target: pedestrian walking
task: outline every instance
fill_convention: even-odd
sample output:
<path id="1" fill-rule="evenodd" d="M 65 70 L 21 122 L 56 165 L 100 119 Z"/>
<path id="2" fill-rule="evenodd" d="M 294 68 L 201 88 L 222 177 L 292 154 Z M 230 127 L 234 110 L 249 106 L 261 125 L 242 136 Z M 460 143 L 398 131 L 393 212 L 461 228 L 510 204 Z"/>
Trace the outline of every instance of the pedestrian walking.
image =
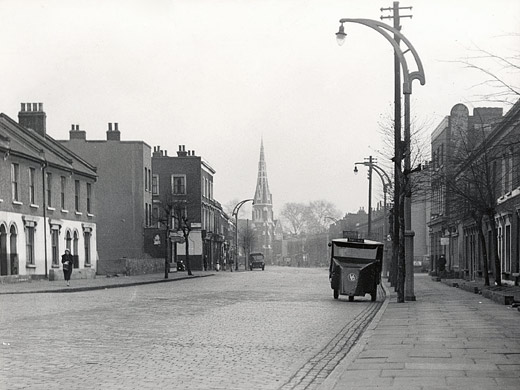
<path id="1" fill-rule="evenodd" d="M 70 287 L 70 279 L 72 271 L 73 265 L 73 257 L 71 254 L 69 249 L 66 249 L 64 254 L 62 255 L 62 259 L 61 261 L 63 265 L 64 280 L 65 278 L 68 287 L 69 285 Z"/>
<path id="2" fill-rule="evenodd" d="M 439 277 L 441 278 L 445 277 L 446 269 L 446 258 L 444 254 L 441 254 L 439 258 L 438 265 L 439 273 Z"/>
<path id="3" fill-rule="evenodd" d="M 233 272 L 234 261 L 232 255 L 229 255 L 229 252 L 227 255 L 228 260 L 227 262 L 229 265 L 230 272 Z"/>

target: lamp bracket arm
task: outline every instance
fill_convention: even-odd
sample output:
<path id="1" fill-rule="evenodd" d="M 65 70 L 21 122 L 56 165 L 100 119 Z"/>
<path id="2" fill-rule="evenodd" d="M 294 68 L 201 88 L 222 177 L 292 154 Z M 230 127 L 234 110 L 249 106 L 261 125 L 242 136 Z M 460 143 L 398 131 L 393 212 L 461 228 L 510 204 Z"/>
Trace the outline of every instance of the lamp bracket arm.
<path id="1" fill-rule="evenodd" d="M 391 43 L 403 69 L 403 93 L 408 94 L 412 94 L 412 81 L 416 79 L 423 85 L 425 84 L 425 78 L 423 66 L 416 50 L 407 38 L 398 30 L 380 21 L 369 19 L 357 19 L 346 18 L 340 19 L 340 23 L 356 23 L 364 25 L 373 29 L 382 35 Z M 405 58 L 404 53 L 410 51 L 411 51 L 417 66 L 418 70 L 411 73 L 409 71 L 406 58 Z M 392 33 L 400 39 L 406 45 L 407 49 L 403 52 L 399 44 L 388 32 Z"/>

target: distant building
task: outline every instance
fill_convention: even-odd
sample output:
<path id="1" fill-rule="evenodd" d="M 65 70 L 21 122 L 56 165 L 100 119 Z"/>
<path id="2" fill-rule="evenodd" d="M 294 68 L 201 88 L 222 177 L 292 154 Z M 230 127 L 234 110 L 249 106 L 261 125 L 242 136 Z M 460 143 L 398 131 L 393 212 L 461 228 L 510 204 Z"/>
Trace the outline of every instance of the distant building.
<path id="1" fill-rule="evenodd" d="M 252 207 L 252 221 L 255 233 L 253 252 L 262 252 L 269 263 L 273 263 L 274 257 L 273 246 L 275 238 L 275 221 L 273 217 L 273 208 L 272 195 L 269 189 L 264 151 L 263 141 L 262 139 L 260 150 L 260 155 L 258 167 L 258 174 L 253 206 Z"/>
<path id="2" fill-rule="evenodd" d="M 94 164 L 97 168 L 98 178 L 97 189 L 98 221 L 98 248 L 100 261 L 110 261 L 124 258 L 135 259 L 141 259 L 145 256 L 144 229 L 152 224 L 152 176 L 151 147 L 142 141 L 122 141 L 118 123 L 109 123 L 106 133 L 106 140 L 86 140 L 86 131 L 79 129 L 79 125 L 73 125 L 69 133 L 69 140 L 58 141 L 63 145 L 78 155 Z"/>
<path id="3" fill-rule="evenodd" d="M 63 278 L 61 257 L 65 249 L 69 249 L 74 258 L 73 278 L 86 278 L 95 276 L 97 261 L 97 233 L 96 229 L 97 205 L 95 200 L 96 188 L 96 168 L 49 136 L 46 131 L 46 114 L 41 103 L 22 103 L 17 123 L 5 114 L 0 114 L 0 196 L 0 276 L 6 276 Z"/>
<path id="4" fill-rule="evenodd" d="M 457 154 L 461 147 L 468 148 L 472 146 L 468 143 L 481 142 L 490 133 L 493 126 L 502 119 L 503 110 L 499 108 L 480 107 L 473 110 L 473 115 L 470 115 L 468 108 L 462 104 L 456 104 L 451 110 L 450 114 L 443 119 L 432 133 L 431 138 L 432 161 L 430 167 L 432 176 L 431 187 L 431 215 L 428 222 L 431 251 L 431 269 L 435 271 L 438 258 L 442 255 L 446 256 L 448 270 L 463 274 L 468 272 L 473 277 L 480 268 L 479 260 L 474 253 L 470 255 L 471 261 L 466 269 L 467 261 L 460 256 L 464 253 L 464 245 L 474 245 L 464 243 L 458 220 L 453 218 L 452 201 L 454 196 L 446 189 L 446 177 L 453 175 L 456 168 Z"/>
<path id="5" fill-rule="evenodd" d="M 155 147 L 152 156 L 152 180 L 153 198 L 152 219 L 154 224 L 153 228 L 147 230 L 147 236 L 156 238 L 148 240 L 148 253 L 156 257 L 163 257 L 167 254 L 169 262 L 186 259 L 186 245 L 181 238 L 179 220 L 177 216 L 185 217 L 190 229 L 189 238 L 189 250 L 190 262 L 192 270 L 202 270 L 205 257 L 207 265 L 210 269 L 228 257 L 229 241 L 229 218 L 223 211 L 221 205 L 213 197 L 213 177 L 216 172 L 210 164 L 192 150 L 186 150 L 184 145 L 180 145 L 176 156 L 168 156 L 167 150 L 161 150 L 159 146 Z M 168 207 L 172 207 L 176 214 L 169 223 L 173 237 L 165 243 L 165 239 Z M 155 241 L 156 246 L 149 244 Z"/>

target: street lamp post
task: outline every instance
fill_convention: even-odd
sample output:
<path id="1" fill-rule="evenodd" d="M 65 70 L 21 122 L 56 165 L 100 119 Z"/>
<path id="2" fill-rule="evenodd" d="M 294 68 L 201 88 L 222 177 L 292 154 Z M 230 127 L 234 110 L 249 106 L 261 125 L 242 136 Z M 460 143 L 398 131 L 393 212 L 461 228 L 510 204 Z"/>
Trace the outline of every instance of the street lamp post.
<path id="1" fill-rule="evenodd" d="M 367 166 L 369 170 L 368 175 L 369 184 L 368 199 L 368 209 L 367 216 L 368 214 L 367 227 L 367 238 L 371 239 L 371 224 L 372 220 L 371 216 L 372 212 L 372 206 L 371 202 L 372 198 L 372 172 L 373 166 L 376 161 L 372 156 L 368 156 L 370 157 L 364 161 L 366 162 L 355 163 L 354 172 L 356 175 L 358 172 L 357 165 L 362 164 Z"/>
<path id="2" fill-rule="evenodd" d="M 235 217 L 235 231 L 236 235 L 235 248 L 235 270 L 238 271 L 238 255 L 239 251 L 238 240 L 238 213 L 243 204 L 250 201 L 254 203 L 254 199 L 245 199 L 236 204 L 233 210 L 231 215 Z"/>
<path id="3" fill-rule="evenodd" d="M 384 201 L 383 210 L 383 238 L 385 246 L 385 254 L 383 264 L 383 268 L 382 272 L 385 277 L 387 274 L 388 268 L 388 264 L 386 252 L 386 238 L 388 234 L 387 225 L 387 195 L 388 191 L 391 186 L 391 182 L 390 178 L 386 172 L 374 162 L 374 160 L 371 156 L 363 162 L 355 162 L 354 173 L 357 174 L 358 172 L 357 165 L 364 165 L 368 167 L 370 176 L 369 177 L 370 184 L 369 187 L 369 199 L 371 196 L 371 182 L 372 178 L 371 173 L 372 171 L 376 173 L 380 178 L 382 182 L 383 186 Z"/>
<path id="4" fill-rule="evenodd" d="M 402 176 L 401 168 L 401 161 L 404 156 L 404 172 L 410 172 L 410 97 L 412 91 L 412 82 L 418 79 L 421 85 L 425 85 L 425 77 L 422 63 L 415 49 L 407 38 L 397 29 L 377 20 L 344 18 L 340 20 L 339 31 L 335 34 L 339 45 L 343 45 L 345 38 L 344 23 L 357 23 L 371 28 L 382 35 L 393 46 L 395 55 L 398 59 L 403 72 L 404 115 L 405 119 L 404 142 L 400 140 L 400 128 L 395 128 L 395 152 L 394 161 L 397 173 Z M 413 238 L 414 234 L 411 228 L 411 194 L 408 177 L 397 177 L 394 184 L 394 204 L 397 205 L 402 191 L 404 195 L 404 214 L 400 206 L 399 215 L 403 214 L 404 226 L 400 227 L 399 237 L 403 237 L 404 243 L 400 243 L 399 266 L 401 277 L 397 286 L 399 303 L 406 300 L 415 300 L 413 280 Z M 405 54 L 411 53 L 415 62 L 417 70 L 410 73 Z M 400 189 L 399 181 L 404 179 L 405 188 Z M 404 43 L 406 50 L 401 49 L 400 42 Z M 410 272 L 405 272 L 407 267 Z M 404 290 L 406 285 L 406 294 Z M 406 284 L 404 278 L 406 276 Z"/>

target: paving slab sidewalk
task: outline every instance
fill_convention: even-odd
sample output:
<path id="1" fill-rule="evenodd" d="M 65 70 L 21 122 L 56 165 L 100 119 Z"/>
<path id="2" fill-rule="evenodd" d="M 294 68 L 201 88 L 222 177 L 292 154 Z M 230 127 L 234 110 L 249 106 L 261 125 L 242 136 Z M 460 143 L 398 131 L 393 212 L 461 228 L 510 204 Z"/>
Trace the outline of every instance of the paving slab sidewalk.
<path id="1" fill-rule="evenodd" d="M 478 295 L 434 281 L 427 275 L 416 274 L 415 279 L 416 302 L 397 303 L 394 291 L 385 286 L 389 297 L 376 317 L 353 349 L 319 388 L 323 390 L 370 389 L 430 390 L 439 389 L 489 389 L 520 390 L 520 312 L 508 306 L 502 305 Z"/>
<path id="2" fill-rule="evenodd" d="M 192 276 L 187 275 L 187 272 L 170 272 L 167 279 L 164 278 L 164 273 L 148 274 L 144 275 L 128 276 L 121 275 L 108 277 L 104 276 L 97 276 L 92 279 L 72 279 L 69 287 L 64 280 L 60 280 L 50 281 L 45 279 L 25 281 L 20 282 L 0 284 L 0 295 L 5 294 L 53 293 L 61 293 L 85 291 L 101 289 L 105 289 L 155 283 L 164 283 L 179 280 L 204 277 L 214 275 L 214 272 L 193 272 Z"/>

